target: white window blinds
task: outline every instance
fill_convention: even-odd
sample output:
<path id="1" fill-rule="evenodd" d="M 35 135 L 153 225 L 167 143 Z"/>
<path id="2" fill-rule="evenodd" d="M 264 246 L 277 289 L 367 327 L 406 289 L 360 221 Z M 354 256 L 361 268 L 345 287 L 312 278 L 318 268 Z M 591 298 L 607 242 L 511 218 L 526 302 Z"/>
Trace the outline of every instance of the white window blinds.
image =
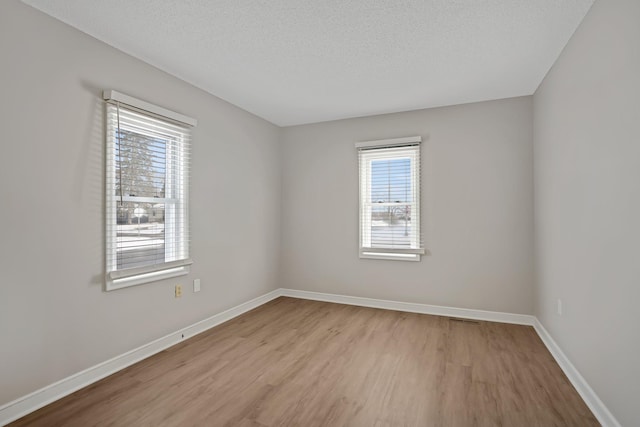
<path id="1" fill-rule="evenodd" d="M 421 137 L 409 137 L 388 140 L 361 142 L 356 144 L 359 159 L 360 201 L 360 258 L 368 258 L 418 261 L 423 253 L 420 226 L 420 149 Z"/>
<path id="2" fill-rule="evenodd" d="M 115 289 L 188 273 L 189 260 L 189 218 L 188 205 L 190 146 L 190 126 L 194 121 L 188 124 L 150 111 L 154 106 L 114 92 L 105 92 L 107 117 L 106 208 L 106 237 L 107 290 Z M 170 116 L 170 111 L 157 107 L 157 111 Z M 121 99 L 126 100 L 129 104 L 122 103 Z"/>

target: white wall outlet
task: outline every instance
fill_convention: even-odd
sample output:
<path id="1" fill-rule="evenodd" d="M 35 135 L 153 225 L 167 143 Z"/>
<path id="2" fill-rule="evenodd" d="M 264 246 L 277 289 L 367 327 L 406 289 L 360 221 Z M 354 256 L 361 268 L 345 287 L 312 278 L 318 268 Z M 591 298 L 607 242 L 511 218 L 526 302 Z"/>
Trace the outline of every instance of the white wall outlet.
<path id="1" fill-rule="evenodd" d="M 175 296 L 176 298 L 180 298 L 182 295 L 182 285 L 179 284 L 175 286 Z"/>
<path id="2" fill-rule="evenodd" d="M 563 304 L 562 299 L 557 299 L 557 314 L 560 316 L 564 315 L 563 314 Z"/>
<path id="3" fill-rule="evenodd" d="M 201 283 L 200 279 L 195 279 L 193 282 L 193 292 L 199 292 L 201 289 Z"/>

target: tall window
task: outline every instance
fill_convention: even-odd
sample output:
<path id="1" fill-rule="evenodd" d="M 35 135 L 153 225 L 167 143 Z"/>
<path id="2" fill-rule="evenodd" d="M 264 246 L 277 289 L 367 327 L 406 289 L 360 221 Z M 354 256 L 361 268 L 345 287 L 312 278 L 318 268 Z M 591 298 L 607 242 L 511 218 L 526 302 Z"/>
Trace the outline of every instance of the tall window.
<path id="1" fill-rule="evenodd" d="M 421 246 L 420 221 L 420 148 L 421 136 L 387 140 L 362 142 L 356 144 L 359 156 L 360 196 L 360 258 L 419 261 L 424 251 Z"/>
<path id="2" fill-rule="evenodd" d="M 106 289 L 111 290 L 189 273 L 189 257 L 188 196 L 190 147 L 190 127 L 196 123 L 192 118 L 186 123 L 180 120 L 189 119 L 178 114 L 113 91 L 105 91 L 107 117 L 106 182 L 106 226 L 106 262 L 107 266 Z"/>

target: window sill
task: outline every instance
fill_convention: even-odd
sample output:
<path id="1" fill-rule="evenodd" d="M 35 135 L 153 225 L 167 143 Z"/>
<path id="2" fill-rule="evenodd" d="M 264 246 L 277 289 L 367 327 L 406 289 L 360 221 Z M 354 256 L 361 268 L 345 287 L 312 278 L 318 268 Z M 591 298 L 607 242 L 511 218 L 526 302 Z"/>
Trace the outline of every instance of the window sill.
<path id="1" fill-rule="evenodd" d="M 361 250 L 359 256 L 362 259 L 376 259 L 380 260 L 403 261 L 408 261 L 419 262 L 421 259 L 421 254 L 411 253 L 380 252 L 369 252 L 365 250 Z"/>
<path id="2" fill-rule="evenodd" d="M 191 266 L 187 265 L 182 266 L 155 271 L 121 278 L 113 279 L 107 276 L 106 286 L 105 290 L 110 291 L 143 284 L 157 281 L 165 279 L 189 274 Z"/>

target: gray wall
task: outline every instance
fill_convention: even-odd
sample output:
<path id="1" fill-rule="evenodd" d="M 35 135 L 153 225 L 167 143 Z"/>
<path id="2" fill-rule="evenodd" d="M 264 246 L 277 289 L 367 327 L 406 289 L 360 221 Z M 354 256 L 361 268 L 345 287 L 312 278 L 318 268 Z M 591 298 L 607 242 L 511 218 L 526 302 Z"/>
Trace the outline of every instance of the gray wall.
<path id="1" fill-rule="evenodd" d="M 636 0 L 597 0 L 534 96 L 535 222 L 537 287 L 536 292 L 536 315 L 603 401 L 624 426 L 639 425 L 640 368 L 637 360 L 640 353 L 640 311 L 637 304 L 640 299 L 640 263 L 638 259 L 640 236 L 640 140 L 637 135 L 640 122 L 640 3 Z M 558 297 L 564 300 L 564 314 L 560 317 L 555 310 Z"/>
<path id="2" fill-rule="evenodd" d="M 282 149 L 283 187 L 283 215 L 282 284 L 288 288 L 421 303 L 529 314 L 533 312 L 532 97 L 510 99 L 284 128 Z M 358 259 L 358 168 L 354 141 L 423 135 L 422 220 L 425 246 L 430 253 L 419 262 Z"/>
<path id="3" fill-rule="evenodd" d="M 0 405 L 74 373 L 264 293 L 277 287 L 280 213 L 279 128 L 87 36 L 14 0 L 0 2 L 0 82 L 3 100 L 0 104 L 2 153 L 0 157 L 0 221 L 3 230 L 0 240 L 0 339 Z M 194 134 L 191 199 L 192 255 L 195 263 L 189 276 L 107 293 L 102 291 L 104 264 L 104 141 L 101 90 L 112 88 L 200 119 Z M 178 282 L 186 286 L 182 299 L 174 299 L 173 286 Z M 202 292 L 191 293 L 193 278 L 202 278 Z"/>

